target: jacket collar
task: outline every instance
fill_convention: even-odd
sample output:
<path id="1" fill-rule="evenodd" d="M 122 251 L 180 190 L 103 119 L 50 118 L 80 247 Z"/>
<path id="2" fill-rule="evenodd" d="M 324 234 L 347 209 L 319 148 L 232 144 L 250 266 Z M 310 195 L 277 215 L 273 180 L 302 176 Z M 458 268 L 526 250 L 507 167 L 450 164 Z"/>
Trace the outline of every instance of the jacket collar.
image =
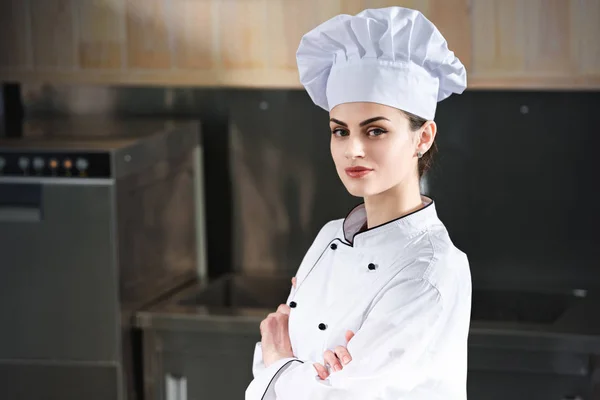
<path id="1" fill-rule="evenodd" d="M 439 223 L 434 201 L 432 199 L 422 195 L 424 207 L 414 212 L 373 228 L 360 232 L 361 227 L 366 223 L 366 211 L 364 203 L 357 206 L 348 214 L 343 223 L 343 231 L 345 240 L 354 247 L 365 247 L 385 245 L 390 242 L 408 238 L 427 230 L 432 226 Z"/>

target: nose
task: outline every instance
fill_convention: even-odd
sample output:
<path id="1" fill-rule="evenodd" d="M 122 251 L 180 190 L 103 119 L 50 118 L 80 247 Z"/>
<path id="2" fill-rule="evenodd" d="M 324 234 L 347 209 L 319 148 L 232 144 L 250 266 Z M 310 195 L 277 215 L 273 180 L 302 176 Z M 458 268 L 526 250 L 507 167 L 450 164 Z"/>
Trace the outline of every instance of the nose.
<path id="1" fill-rule="evenodd" d="M 364 158 L 365 154 L 364 153 L 364 146 L 361 139 L 358 135 L 350 135 L 346 143 L 347 145 L 345 153 L 346 158 L 349 159 Z"/>

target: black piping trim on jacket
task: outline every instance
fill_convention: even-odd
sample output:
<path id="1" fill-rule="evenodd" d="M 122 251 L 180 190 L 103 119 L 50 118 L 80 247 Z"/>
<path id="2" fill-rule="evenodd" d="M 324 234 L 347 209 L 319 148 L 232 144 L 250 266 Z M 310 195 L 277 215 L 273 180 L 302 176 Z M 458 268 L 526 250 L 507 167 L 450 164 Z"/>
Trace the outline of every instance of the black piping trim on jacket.
<path id="1" fill-rule="evenodd" d="M 265 391 L 262 397 L 261 396 L 261 400 L 264 400 L 264 398 L 268 390 L 272 383 L 275 378 L 284 367 L 293 362 L 297 362 L 304 363 L 303 361 L 296 359 L 286 362 L 276 373 L 275 373 L 269 382 Z"/>
<path id="2" fill-rule="evenodd" d="M 345 234 L 343 233 L 344 238 L 342 239 L 336 237 L 329 242 L 306 275 L 301 284 L 296 290 L 296 294 L 304 282 L 308 277 L 315 267 L 319 262 L 327 250 L 333 242 L 338 242 L 348 247 L 353 248 L 354 241 L 351 243 L 346 242 Z M 384 226 L 388 224 L 393 223 L 409 216 L 425 209 L 435 203 L 434 202 L 433 198 L 429 197 L 432 201 L 421 209 L 415 211 L 372 228 L 369 228 L 366 230 L 356 234 L 354 237 L 358 236 L 358 235 Z M 343 224 L 351 213 L 358 207 L 365 203 L 360 203 L 352 208 L 347 214 L 342 223 L 342 232 L 344 230 Z"/>
<path id="3" fill-rule="evenodd" d="M 397 218 L 389 221 L 380 225 L 370 228 L 369 228 L 354 235 L 352 243 L 347 244 L 350 247 L 354 247 L 354 240 L 358 235 L 363 234 L 372 230 L 377 229 L 398 221 L 421 211 L 429 207 L 434 204 L 433 198 L 429 197 L 432 201 L 430 203 L 419 209 Z M 344 224 L 346 220 L 354 210 L 360 206 L 365 203 L 360 203 L 351 209 L 347 214 L 342 224 L 342 228 L 344 239 L 349 240 L 345 236 L 344 228 Z M 343 240 L 342 242 L 344 244 L 346 244 Z"/>
<path id="4" fill-rule="evenodd" d="M 314 263 L 310 270 L 307 273 L 301 283 L 296 290 L 296 294 L 300 288 L 308 277 L 312 271 L 319 262 L 323 256 L 324 254 L 334 241 L 339 240 L 338 238 L 333 238 L 327 245 Z"/>

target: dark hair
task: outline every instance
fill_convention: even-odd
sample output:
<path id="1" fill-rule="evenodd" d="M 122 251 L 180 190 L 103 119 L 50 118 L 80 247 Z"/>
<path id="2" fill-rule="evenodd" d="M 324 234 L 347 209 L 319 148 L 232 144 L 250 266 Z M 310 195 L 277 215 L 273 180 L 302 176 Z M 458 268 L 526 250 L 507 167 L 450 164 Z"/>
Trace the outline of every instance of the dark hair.
<path id="1" fill-rule="evenodd" d="M 434 155 L 437 151 L 437 146 L 434 140 L 431 147 L 418 161 L 418 173 L 420 178 L 430 169 L 433 163 L 432 159 Z M 420 117 L 406 111 L 402 111 L 408 119 L 409 121 L 411 131 L 416 131 L 422 127 L 427 121 L 426 119 Z"/>

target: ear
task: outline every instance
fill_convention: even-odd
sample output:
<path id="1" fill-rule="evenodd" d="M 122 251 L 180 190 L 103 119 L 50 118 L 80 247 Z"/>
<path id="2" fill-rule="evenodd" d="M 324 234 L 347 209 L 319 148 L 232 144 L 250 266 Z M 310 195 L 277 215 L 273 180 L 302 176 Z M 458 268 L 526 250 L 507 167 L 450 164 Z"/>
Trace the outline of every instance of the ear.
<path id="1" fill-rule="evenodd" d="M 425 154 L 432 146 L 434 142 L 437 132 L 437 124 L 433 121 L 427 121 L 420 130 L 419 138 L 418 138 L 416 151 Z"/>

